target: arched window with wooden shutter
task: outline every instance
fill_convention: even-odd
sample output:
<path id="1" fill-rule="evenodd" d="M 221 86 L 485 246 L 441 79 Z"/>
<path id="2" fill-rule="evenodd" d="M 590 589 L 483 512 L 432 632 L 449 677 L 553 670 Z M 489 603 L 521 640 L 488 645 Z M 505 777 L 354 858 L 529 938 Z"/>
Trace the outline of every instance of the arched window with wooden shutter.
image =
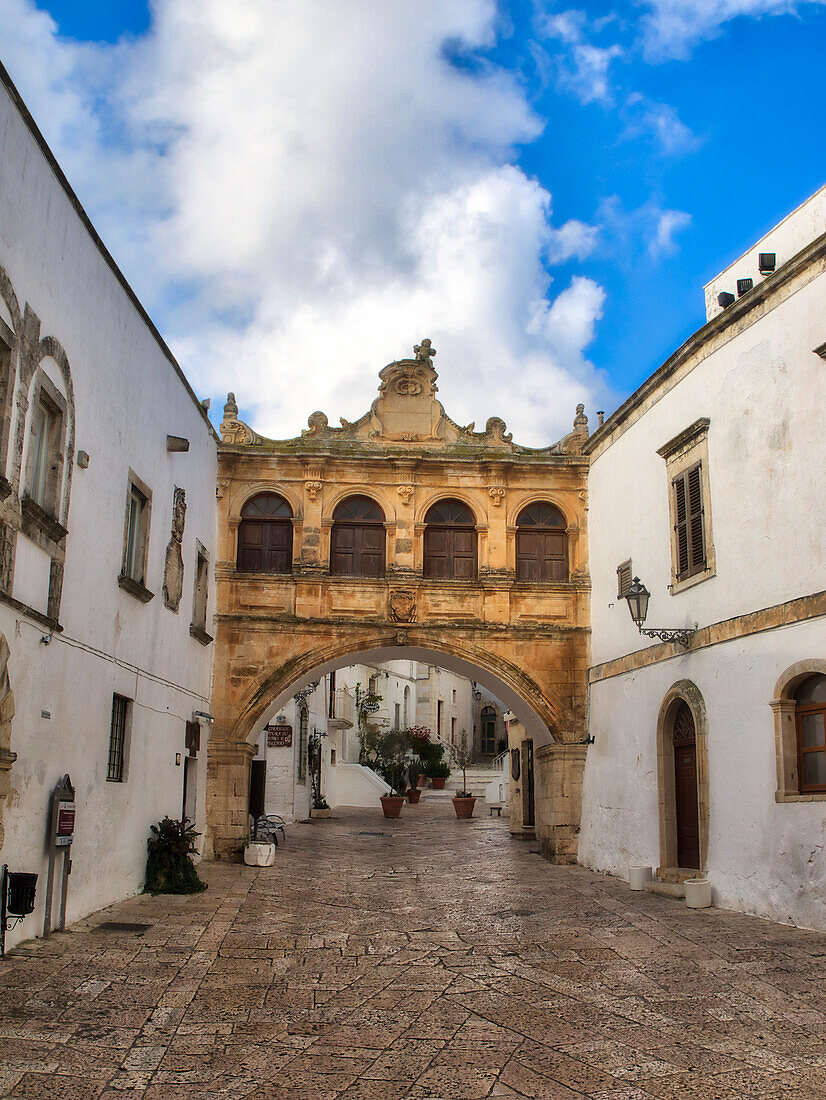
<path id="1" fill-rule="evenodd" d="M 433 505 L 425 515 L 424 552 L 424 577 L 435 579 L 475 579 L 477 572 L 477 535 L 474 515 L 464 502 L 453 499 L 444 499 Z"/>
<path id="2" fill-rule="evenodd" d="M 536 502 L 524 508 L 517 518 L 516 553 L 516 576 L 518 581 L 531 582 L 564 582 L 568 580 L 568 564 L 566 522 L 560 510 L 550 503 Z"/>
<path id="3" fill-rule="evenodd" d="M 705 534 L 702 465 L 697 464 L 673 479 L 677 576 L 677 580 L 682 580 L 705 570 L 706 566 L 706 541 Z"/>
<path id="4" fill-rule="evenodd" d="M 330 573 L 336 575 L 379 577 L 385 573 L 385 540 L 384 513 L 376 502 L 367 496 L 357 495 L 343 500 L 334 510 L 331 544 Z"/>
<path id="5" fill-rule="evenodd" d="M 292 570 L 292 511 L 289 505 L 281 496 L 271 493 L 264 493 L 252 498 L 242 507 L 238 538 L 237 567 L 239 571 L 272 574 L 289 574 Z"/>
<path id="6" fill-rule="evenodd" d="M 799 789 L 801 793 L 820 793 L 826 791 L 826 675 L 815 673 L 804 680 L 794 694 L 798 745 L 798 765 Z"/>

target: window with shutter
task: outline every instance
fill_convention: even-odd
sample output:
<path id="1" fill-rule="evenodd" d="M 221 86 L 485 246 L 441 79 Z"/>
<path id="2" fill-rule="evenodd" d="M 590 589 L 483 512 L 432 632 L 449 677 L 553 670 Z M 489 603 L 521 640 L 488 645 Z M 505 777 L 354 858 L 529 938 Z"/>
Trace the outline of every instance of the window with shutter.
<path id="1" fill-rule="evenodd" d="M 432 506 L 425 517 L 424 552 L 424 576 L 433 579 L 475 579 L 477 572 L 477 535 L 475 527 L 475 518 L 469 508 L 460 501 L 445 499 Z"/>
<path id="2" fill-rule="evenodd" d="M 566 521 L 559 509 L 548 503 L 540 502 L 527 506 L 517 517 L 516 556 L 516 580 L 532 582 L 568 581 Z"/>
<path id="3" fill-rule="evenodd" d="M 365 496 L 353 496 L 340 503 L 334 511 L 331 544 L 330 573 L 334 575 L 344 575 L 378 577 L 383 576 L 385 571 L 385 541 L 384 514 L 376 502 Z"/>
<path id="4" fill-rule="evenodd" d="M 625 598 L 626 595 L 632 583 L 632 562 L 630 559 L 617 567 L 617 590 L 618 598 Z"/>
<path id="5" fill-rule="evenodd" d="M 238 539 L 237 567 L 239 571 L 275 574 L 292 573 L 292 511 L 287 502 L 277 494 L 265 493 L 253 498 L 242 507 Z"/>
<path id="6" fill-rule="evenodd" d="M 678 581 L 705 571 L 706 565 L 702 470 L 702 464 L 698 464 L 673 479 L 675 526 L 674 524 L 677 574 Z"/>

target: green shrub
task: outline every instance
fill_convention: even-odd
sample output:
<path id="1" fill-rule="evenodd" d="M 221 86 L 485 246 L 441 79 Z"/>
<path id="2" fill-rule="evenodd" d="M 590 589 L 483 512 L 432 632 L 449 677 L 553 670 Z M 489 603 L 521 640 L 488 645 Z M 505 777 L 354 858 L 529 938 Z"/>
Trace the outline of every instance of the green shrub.
<path id="1" fill-rule="evenodd" d="M 187 894 L 201 892 L 208 886 L 200 878 L 189 854 L 195 851 L 195 838 L 199 835 L 187 817 L 180 821 L 166 817 L 158 824 L 150 827 L 152 835 L 147 841 L 148 853 L 146 872 L 145 893 Z"/>
<path id="2" fill-rule="evenodd" d="M 450 767 L 445 762 L 441 761 L 428 765 L 427 776 L 432 779 L 437 778 L 441 778 L 445 779 L 449 778 L 451 771 Z"/>

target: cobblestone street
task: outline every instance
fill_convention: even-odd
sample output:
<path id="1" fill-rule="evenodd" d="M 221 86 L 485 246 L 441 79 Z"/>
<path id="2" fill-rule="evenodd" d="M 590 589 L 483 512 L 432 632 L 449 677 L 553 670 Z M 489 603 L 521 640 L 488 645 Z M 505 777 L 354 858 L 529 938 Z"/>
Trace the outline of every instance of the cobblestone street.
<path id="1" fill-rule="evenodd" d="M 14 1097 L 174 1100 L 185 1097 L 293 1100 L 519 1097 L 624 1100 L 647 1097 L 826 1097 L 826 937 L 717 910 L 689 911 L 679 902 L 629 891 L 625 883 L 582 869 L 552 867 L 507 833 L 507 822 L 480 817 L 457 823 L 450 805 L 424 802 L 391 823 L 374 811 L 342 811 L 331 820 L 292 826 L 272 869 L 208 864 L 209 891 L 196 897 L 139 897 L 95 915 L 54 939 L 27 944 L 0 966 L 0 1095 Z M 147 924 L 145 932 L 103 931 L 105 920 Z"/>

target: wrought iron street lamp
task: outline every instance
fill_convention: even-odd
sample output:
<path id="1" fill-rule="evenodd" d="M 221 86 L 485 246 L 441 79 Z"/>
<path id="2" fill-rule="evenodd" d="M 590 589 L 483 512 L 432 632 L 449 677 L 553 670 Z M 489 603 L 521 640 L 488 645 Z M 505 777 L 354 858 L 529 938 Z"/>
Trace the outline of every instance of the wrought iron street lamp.
<path id="1" fill-rule="evenodd" d="M 625 595 L 631 616 L 641 635 L 658 638 L 662 641 L 675 641 L 687 650 L 695 630 L 690 628 L 676 629 L 644 628 L 643 624 L 647 616 L 650 593 L 638 577 L 634 577 L 632 582 Z"/>

